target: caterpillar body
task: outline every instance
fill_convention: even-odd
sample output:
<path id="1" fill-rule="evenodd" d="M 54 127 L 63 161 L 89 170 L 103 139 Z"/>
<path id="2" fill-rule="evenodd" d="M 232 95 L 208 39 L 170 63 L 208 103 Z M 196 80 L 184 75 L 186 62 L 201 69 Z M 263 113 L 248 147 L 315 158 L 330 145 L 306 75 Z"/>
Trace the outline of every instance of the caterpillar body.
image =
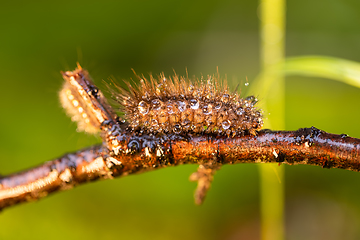
<path id="1" fill-rule="evenodd" d="M 263 124 L 262 114 L 260 109 L 256 108 L 257 99 L 253 96 L 242 98 L 236 93 L 230 93 L 227 86 L 226 81 L 222 82 L 215 76 L 208 76 L 206 80 L 196 81 L 192 81 L 186 78 L 176 75 L 168 79 L 162 73 L 157 80 L 150 76 L 149 80 L 141 78 L 139 87 L 134 87 L 127 82 L 129 90 L 125 90 L 120 87 L 116 87 L 121 91 L 113 95 L 120 105 L 120 110 L 125 111 L 125 117 L 129 122 L 130 126 L 133 130 L 138 129 L 142 131 L 155 134 L 159 132 L 180 134 L 193 133 L 209 133 L 232 136 L 241 135 L 248 133 L 255 135 L 257 130 L 261 128 Z"/>

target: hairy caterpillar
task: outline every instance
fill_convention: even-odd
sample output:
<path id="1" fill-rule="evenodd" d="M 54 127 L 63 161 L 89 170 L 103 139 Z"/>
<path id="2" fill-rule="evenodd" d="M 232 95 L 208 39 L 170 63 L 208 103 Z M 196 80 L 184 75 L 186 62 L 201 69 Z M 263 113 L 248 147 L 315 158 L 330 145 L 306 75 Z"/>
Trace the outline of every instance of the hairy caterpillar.
<path id="1" fill-rule="evenodd" d="M 113 96 L 120 105 L 119 109 L 125 113 L 125 120 L 130 131 L 149 134 L 165 133 L 184 134 L 194 134 L 207 133 L 231 136 L 249 134 L 255 135 L 257 130 L 261 128 L 263 124 L 261 109 L 256 108 L 257 99 L 253 96 L 242 98 L 236 93 L 230 93 L 226 82 L 222 83 L 217 76 L 210 76 L 205 80 L 195 81 L 176 75 L 168 79 L 162 73 L 157 80 L 150 76 L 149 80 L 141 77 L 139 86 L 133 86 L 127 82 L 128 91 L 116 85 L 116 89 L 110 88 Z M 78 66 L 75 71 L 62 73 L 67 80 L 60 94 L 62 104 L 74 121 L 78 122 L 78 129 L 93 133 L 97 132 L 101 124 L 106 120 L 117 118 L 100 91 L 91 82 L 87 71 Z"/>
<path id="2" fill-rule="evenodd" d="M 173 132 L 176 134 L 192 132 L 195 133 L 212 133 L 232 135 L 242 134 L 246 132 L 253 134 L 262 127 L 263 122 L 261 111 L 255 107 L 257 100 L 254 96 L 241 99 L 237 93 L 230 94 L 226 82 L 222 84 L 218 78 L 214 76 L 208 76 L 207 80 L 194 82 L 188 79 L 176 75 L 168 79 L 163 74 L 157 80 L 150 76 L 150 81 L 144 78 L 140 79 L 140 87 L 133 87 L 128 83 L 128 91 L 118 87 L 120 94 L 112 93 L 121 106 L 121 110 L 125 112 L 125 116 L 132 128 L 135 129 L 139 128 L 145 131 L 153 133 L 162 132 Z"/>

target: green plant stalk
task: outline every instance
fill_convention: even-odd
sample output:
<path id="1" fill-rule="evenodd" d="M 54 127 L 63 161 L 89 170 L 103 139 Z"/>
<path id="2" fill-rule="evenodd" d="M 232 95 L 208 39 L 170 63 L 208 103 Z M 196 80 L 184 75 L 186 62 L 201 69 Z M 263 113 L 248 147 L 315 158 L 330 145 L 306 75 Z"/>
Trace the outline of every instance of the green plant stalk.
<path id="1" fill-rule="evenodd" d="M 276 164 L 267 164 L 265 165 L 260 165 L 260 186 L 261 196 L 260 200 L 261 206 L 261 228 L 262 230 L 261 239 L 266 240 L 280 240 L 284 239 L 284 171 L 283 167 L 276 167 L 275 169 Z M 262 71 L 265 72 L 273 66 L 284 60 L 285 13 L 285 0 L 261 0 L 260 11 L 261 24 L 260 28 L 261 34 L 261 55 Z M 265 76 L 258 81 L 258 93 L 261 98 L 266 98 L 262 100 L 265 113 L 271 113 L 265 124 L 265 128 L 281 129 L 285 128 L 284 99 L 285 92 L 284 79 L 281 72 Z M 273 84 L 265 84 L 270 81 Z"/>
<path id="2" fill-rule="evenodd" d="M 320 77 L 338 81 L 360 88 L 360 63 L 348 60 L 337 58 L 325 56 L 302 56 L 298 57 L 294 57 L 285 59 L 285 61 L 274 67 L 271 71 L 276 74 L 280 72 L 287 75 L 299 75 L 315 77 Z"/>
<path id="3" fill-rule="evenodd" d="M 278 78 L 275 76 L 289 76 L 294 75 L 312 77 L 319 77 L 337 81 L 359 88 L 360 88 L 360 63 L 344 59 L 325 56 L 300 56 L 298 57 L 294 57 L 288 58 L 278 63 L 268 67 L 262 71 L 251 85 L 250 92 L 260 97 L 263 101 L 259 102 L 259 106 L 263 109 L 265 113 L 270 112 L 267 110 L 268 106 L 266 100 L 272 97 L 274 92 L 267 90 L 277 84 Z M 267 127 L 269 127 L 269 121 L 266 121 Z M 271 116 L 270 121 L 272 122 L 274 116 Z"/>

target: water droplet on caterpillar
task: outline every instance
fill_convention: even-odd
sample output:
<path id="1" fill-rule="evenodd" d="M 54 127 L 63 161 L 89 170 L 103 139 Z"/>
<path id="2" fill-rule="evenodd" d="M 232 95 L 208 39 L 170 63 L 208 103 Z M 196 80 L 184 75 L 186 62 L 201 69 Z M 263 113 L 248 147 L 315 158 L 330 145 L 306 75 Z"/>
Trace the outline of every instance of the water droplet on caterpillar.
<path id="1" fill-rule="evenodd" d="M 178 109 L 181 113 L 182 112 L 186 110 L 186 103 L 183 101 L 178 101 L 177 103 Z"/>
<path id="2" fill-rule="evenodd" d="M 175 124 L 173 128 L 173 132 L 176 134 L 180 134 L 182 130 L 180 125 L 179 124 Z"/>
<path id="3" fill-rule="evenodd" d="M 214 109 L 216 110 L 220 110 L 222 106 L 222 103 L 220 102 L 216 102 L 215 105 Z"/>
<path id="4" fill-rule="evenodd" d="M 190 108 L 195 110 L 199 108 L 199 101 L 196 99 L 191 99 L 190 102 Z"/>
<path id="5" fill-rule="evenodd" d="M 244 99 L 248 101 L 254 101 L 252 100 L 257 99 L 253 96 L 249 96 Z"/>
<path id="6" fill-rule="evenodd" d="M 259 120 L 262 120 L 261 117 L 262 114 L 259 112 L 255 112 L 255 114 L 254 114 L 256 118 L 259 118 Z"/>
<path id="7" fill-rule="evenodd" d="M 208 115 L 212 113 L 212 105 L 210 104 L 203 106 L 202 110 L 205 115 Z"/>
<path id="8" fill-rule="evenodd" d="M 158 121 L 156 119 L 152 119 L 151 122 L 151 126 L 153 127 L 157 127 L 158 125 Z"/>
<path id="9" fill-rule="evenodd" d="M 149 121 L 145 121 L 144 124 L 144 126 L 148 126 L 146 127 L 150 126 L 150 125 Z"/>
<path id="10" fill-rule="evenodd" d="M 145 115 L 149 112 L 149 108 L 148 104 L 144 101 L 140 101 L 138 105 L 138 109 L 140 113 L 140 114 Z"/>
<path id="11" fill-rule="evenodd" d="M 232 123 L 228 120 L 226 120 L 222 122 L 222 125 L 223 129 L 227 130 L 228 129 L 230 128 L 231 124 Z"/>
<path id="12" fill-rule="evenodd" d="M 174 108 L 172 104 L 168 104 L 167 107 L 167 111 L 169 114 L 173 114 L 174 112 Z"/>
<path id="13" fill-rule="evenodd" d="M 162 104 L 160 100 L 158 99 L 154 99 L 151 101 L 152 109 L 155 110 L 159 110 L 160 109 Z"/>
<path id="14" fill-rule="evenodd" d="M 236 114 L 240 116 L 244 114 L 245 112 L 243 108 L 241 107 L 240 107 L 236 110 Z"/>
<path id="15" fill-rule="evenodd" d="M 244 99 L 252 104 L 250 105 L 255 105 L 258 101 L 258 99 L 254 96 L 249 96 Z"/>
<path id="16" fill-rule="evenodd" d="M 227 103 L 228 103 L 230 99 L 230 95 L 226 93 L 224 94 L 223 94 L 221 98 L 222 102 Z"/>

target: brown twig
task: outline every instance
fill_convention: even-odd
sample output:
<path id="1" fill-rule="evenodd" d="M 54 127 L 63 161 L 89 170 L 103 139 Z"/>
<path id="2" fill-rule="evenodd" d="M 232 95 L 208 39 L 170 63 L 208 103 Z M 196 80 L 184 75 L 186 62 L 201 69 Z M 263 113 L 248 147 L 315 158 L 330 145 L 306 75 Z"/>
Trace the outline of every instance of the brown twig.
<path id="1" fill-rule="evenodd" d="M 202 164 L 206 168 L 214 170 L 224 164 L 277 162 L 291 165 L 296 164 L 316 165 L 325 168 L 337 168 L 360 172 L 360 139 L 352 138 L 345 135 L 329 134 L 314 127 L 310 128 L 303 128 L 296 131 L 280 131 L 260 130 L 256 136 L 248 135 L 231 138 L 225 136 L 193 135 L 182 136 L 178 135 L 156 136 L 143 135 L 139 136 L 135 134 L 129 135 L 125 132 L 121 133 L 122 140 L 116 155 L 104 146 L 97 146 L 64 156 L 27 171 L 7 176 L 0 179 L 0 209 L 23 202 L 42 198 L 53 192 L 68 189 L 80 184 L 91 181 L 110 178 L 182 164 Z M 209 186 L 205 179 L 201 184 L 196 201 L 201 202 Z M 204 180 L 204 167 L 200 170 L 193 180 Z M 213 171 L 208 171 L 207 178 L 211 183 Z"/>

